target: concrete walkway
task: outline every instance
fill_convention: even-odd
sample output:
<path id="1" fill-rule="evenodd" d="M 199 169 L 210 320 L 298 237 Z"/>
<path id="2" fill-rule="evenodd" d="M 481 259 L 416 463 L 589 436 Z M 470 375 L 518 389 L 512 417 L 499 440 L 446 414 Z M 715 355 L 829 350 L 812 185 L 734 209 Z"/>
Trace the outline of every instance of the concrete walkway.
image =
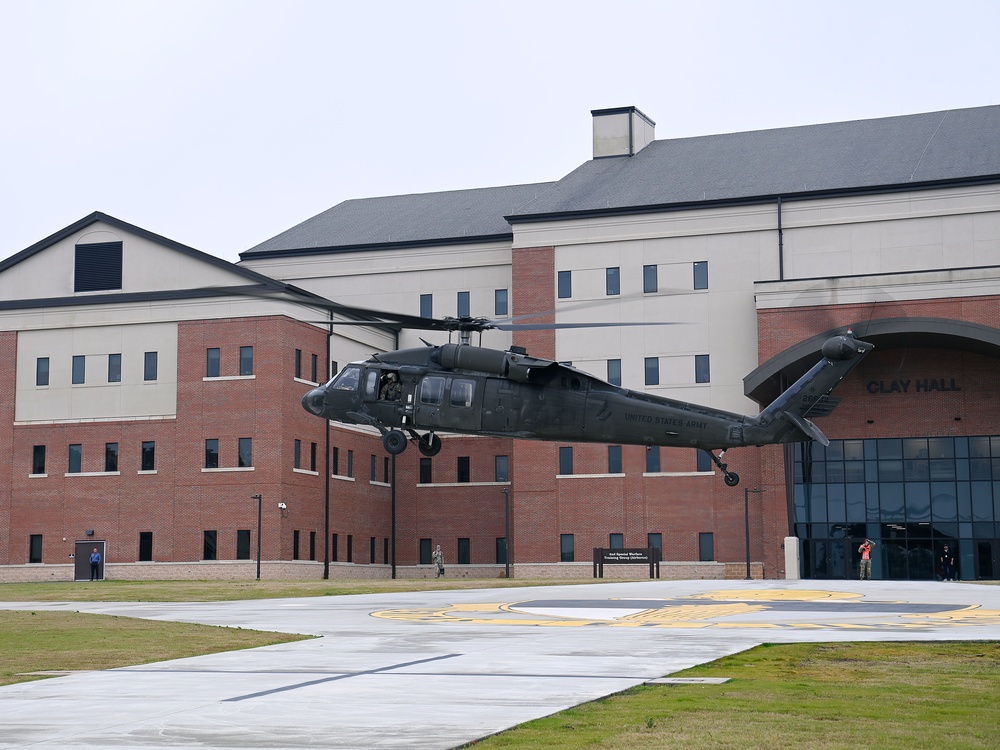
<path id="1" fill-rule="evenodd" d="M 0 609 L 64 610 L 321 635 L 317 640 L 62 677 L 0 688 L 0 748 L 452 748 L 526 721 L 766 642 L 870 640 L 987 640 L 1000 636 L 1000 586 L 955 583 L 824 581 L 661 581 L 515 589 L 489 589 L 190 604 L 122 603 L 0 603 Z"/>

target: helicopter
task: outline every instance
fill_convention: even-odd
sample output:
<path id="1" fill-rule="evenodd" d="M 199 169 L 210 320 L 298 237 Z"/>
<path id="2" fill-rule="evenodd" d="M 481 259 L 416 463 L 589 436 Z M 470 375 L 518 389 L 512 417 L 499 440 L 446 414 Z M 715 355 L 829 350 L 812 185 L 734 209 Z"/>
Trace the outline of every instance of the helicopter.
<path id="1" fill-rule="evenodd" d="M 695 448 L 706 451 L 720 470 L 727 486 L 737 486 L 740 477 L 721 460 L 729 448 L 810 441 L 828 445 L 830 441 L 808 417 L 828 414 L 839 400 L 828 395 L 875 347 L 855 337 L 851 330 L 831 336 L 822 344 L 821 359 L 757 415 L 748 416 L 616 386 L 568 364 L 531 356 L 520 346 L 500 350 L 471 345 L 470 336 L 475 331 L 640 325 L 649 323 L 577 323 L 525 324 L 470 317 L 435 319 L 393 315 L 400 326 L 459 332 L 460 341 L 381 353 L 347 365 L 329 381 L 302 396 L 304 410 L 331 421 L 371 426 L 380 432 L 385 450 L 392 455 L 401 454 L 412 440 L 423 456 L 434 457 L 441 449 L 440 432 L 536 440 Z M 350 313 L 370 311 L 337 306 Z"/>

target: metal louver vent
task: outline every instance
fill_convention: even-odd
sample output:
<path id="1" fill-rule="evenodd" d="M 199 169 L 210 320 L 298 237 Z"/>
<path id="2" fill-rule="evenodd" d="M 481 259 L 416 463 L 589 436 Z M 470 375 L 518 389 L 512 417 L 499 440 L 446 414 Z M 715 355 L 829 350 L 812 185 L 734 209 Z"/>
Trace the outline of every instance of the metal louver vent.
<path id="1" fill-rule="evenodd" d="M 123 243 L 119 241 L 88 244 L 79 244 L 75 246 L 74 292 L 80 292 L 122 289 L 122 271 Z"/>

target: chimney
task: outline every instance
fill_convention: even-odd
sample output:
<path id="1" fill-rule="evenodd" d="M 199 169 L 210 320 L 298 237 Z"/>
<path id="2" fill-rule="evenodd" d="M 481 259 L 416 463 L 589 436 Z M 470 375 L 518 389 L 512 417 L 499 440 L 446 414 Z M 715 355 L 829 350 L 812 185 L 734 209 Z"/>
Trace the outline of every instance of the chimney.
<path id="1" fill-rule="evenodd" d="M 626 107 L 596 110 L 592 110 L 593 124 L 593 158 L 598 158 L 635 155 L 654 140 L 655 123 L 635 107 Z"/>

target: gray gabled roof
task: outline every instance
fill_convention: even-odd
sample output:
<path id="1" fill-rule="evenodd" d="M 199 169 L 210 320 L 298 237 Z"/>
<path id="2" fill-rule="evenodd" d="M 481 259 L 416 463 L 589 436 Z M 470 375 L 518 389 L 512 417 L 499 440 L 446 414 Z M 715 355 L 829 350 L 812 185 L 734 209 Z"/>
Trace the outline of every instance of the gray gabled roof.
<path id="1" fill-rule="evenodd" d="M 576 216 L 668 210 L 722 202 L 755 202 L 821 195 L 921 187 L 973 181 L 1000 181 L 1000 105 L 884 118 L 655 141 L 634 156 L 591 159 L 557 182 L 362 199 L 346 201 L 242 253 L 240 258 L 338 252 L 384 247 L 421 246 L 511 239 L 513 223 Z"/>
<path id="2" fill-rule="evenodd" d="M 743 201 L 934 184 L 1000 176 L 1000 105 L 903 116 L 718 135 L 654 141 L 635 156 L 594 159 L 579 167 L 523 208 L 507 216 L 513 222 L 570 214 L 634 211 L 638 209 L 669 208 L 723 201 Z"/>
<path id="3" fill-rule="evenodd" d="M 385 246 L 422 245 L 462 242 L 480 242 L 512 238 L 512 229 L 504 217 L 535 198 L 554 183 L 542 183 L 433 193 L 347 200 L 242 253 L 240 258 L 257 257 L 266 254 L 281 254 L 309 252 L 333 252 Z"/>

